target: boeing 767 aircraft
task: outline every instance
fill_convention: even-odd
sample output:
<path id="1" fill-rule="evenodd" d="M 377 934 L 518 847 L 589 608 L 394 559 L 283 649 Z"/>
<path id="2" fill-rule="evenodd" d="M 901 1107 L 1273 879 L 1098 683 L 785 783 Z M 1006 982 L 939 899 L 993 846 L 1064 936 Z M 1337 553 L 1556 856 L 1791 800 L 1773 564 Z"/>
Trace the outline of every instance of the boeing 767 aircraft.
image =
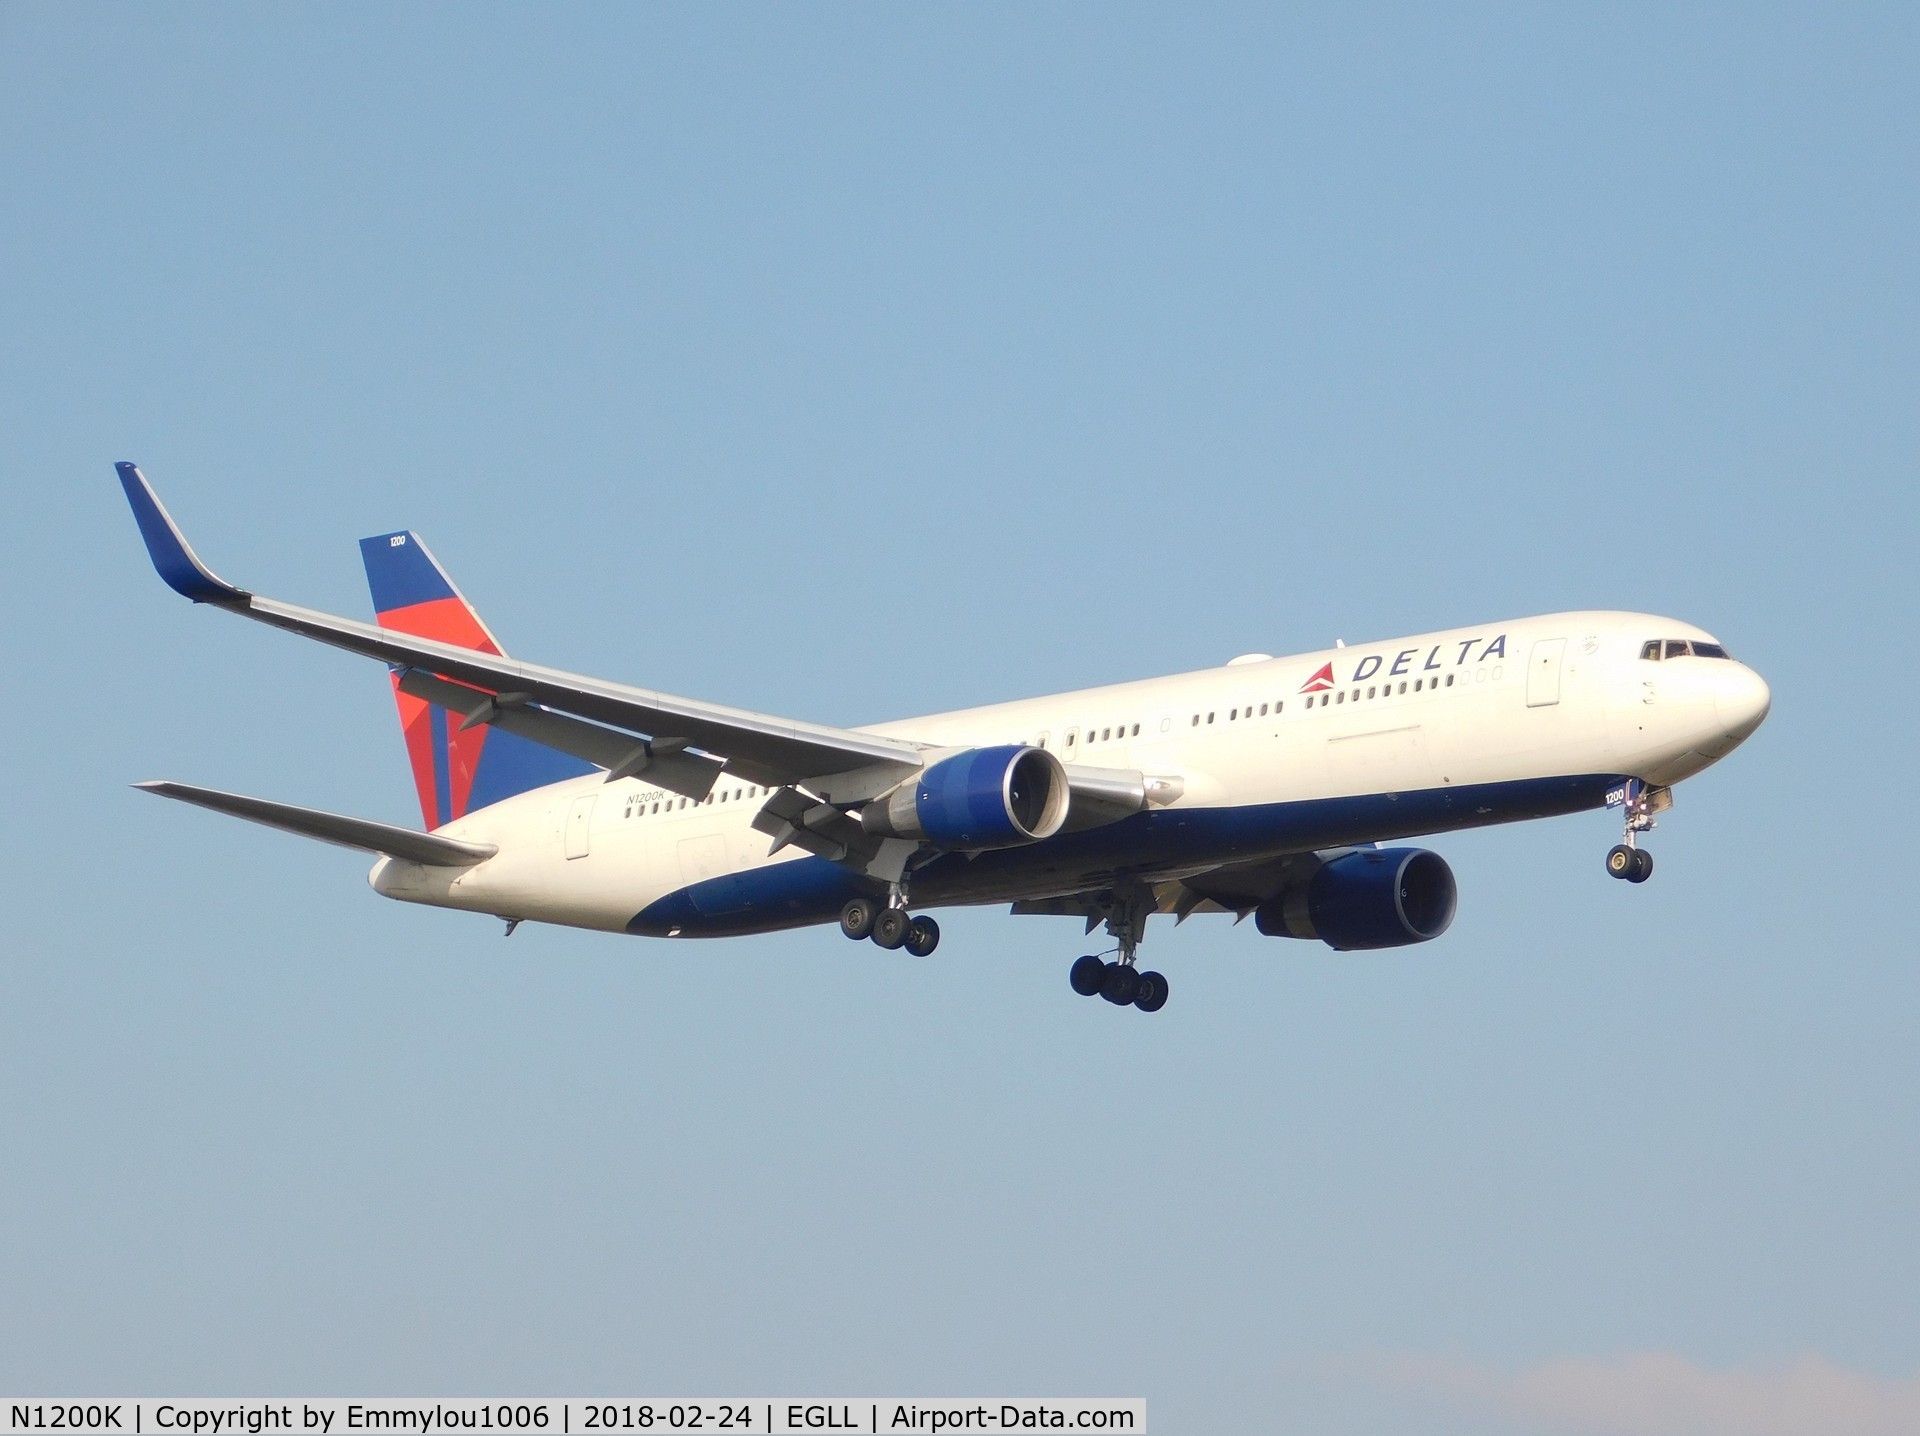
<path id="1" fill-rule="evenodd" d="M 929 907 L 1006 902 L 1014 913 L 1072 915 L 1105 929 L 1114 947 L 1071 963 L 1072 990 L 1152 1013 L 1168 1001 L 1167 979 L 1137 963 L 1148 916 L 1234 913 L 1268 936 L 1320 940 L 1340 950 L 1389 948 L 1440 937 L 1457 907 L 1454 875 L 1436 852 L 1378 845 L 1416 836 L 1608 807 L 1621 810 L 1624 838 L 1605 855 L 1612 877 L 1643 883 L 1654 865 L 1641 841 L 1679 782 L 1731 753 L 1767 716 L 1769 687 L 1703 630 L 1671 619 L 1619 611 L 1554 613 L 1280 658 L 1254 653 L 1206 670 L 846 730 L 750 712 L 512 660 L 412 531 L 361 540 L 376 625 L 272 601 L 219 579 L 197 557 L 134 464 L 116 468 L 159 576 L 182 596 L 387 663 L 422 809 L 425 832 L 172 782 L 139 783 L 146 790 L 379 856 L 369 882 L 389 898 L 523 919 L 660 938 L 722 937 L 838 921 L 846 936 L 925 957 L 940 941 Z"/>

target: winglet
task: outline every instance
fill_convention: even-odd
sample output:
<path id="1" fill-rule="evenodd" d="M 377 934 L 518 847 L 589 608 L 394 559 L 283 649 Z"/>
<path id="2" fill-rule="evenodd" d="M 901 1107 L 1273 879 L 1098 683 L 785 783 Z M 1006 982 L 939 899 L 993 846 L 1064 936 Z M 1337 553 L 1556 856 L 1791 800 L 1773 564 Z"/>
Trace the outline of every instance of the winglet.
<path id="1" fill-rule="evenodd" d="M 228 605 L 245 604 L 252 595 L 218 578 L 199 560 L 135 463 L 121 462 L 115 466 L 152 561 L 161 578 L 178 593 L 196 602 L 209 602 Z"/>

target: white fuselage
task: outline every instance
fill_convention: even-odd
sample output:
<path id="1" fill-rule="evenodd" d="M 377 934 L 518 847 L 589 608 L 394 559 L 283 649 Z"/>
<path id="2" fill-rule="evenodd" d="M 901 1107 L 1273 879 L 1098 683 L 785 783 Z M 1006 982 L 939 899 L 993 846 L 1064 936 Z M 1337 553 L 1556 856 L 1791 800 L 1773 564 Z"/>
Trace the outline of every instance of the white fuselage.
<path id="1" fill-rule="evenodd" d="M 1345 842 L 1370 842 L 1598 806 L 1607 782 L 1628 777 L 1667 787 L 1725 756 L 1760 724 L 1770 701 L 1765 683 L 1741 662 L 1713 657 L 1650 661 L 1640 656 L 1650 640 L 1712 640 L 1689 624 L 1636 613 L 1600 611 L 1555 614 L 1327 650 L 874 725 L 862 731 L 909 740 L 936 752 L 1012 742 L 1043 746 L 1069 765 L 1136 771 L 1168 781 L 1149 821 L 1072 834 L 992 855 L 932 900 L 1002 903 L 1072 892 L 1121 872 L 1144 879 Z M 727 774 L 705 802 L 680 798 L 636 778 L 607 783 L 599 773 L 518 795 L 439 829 L 447 837 L 497 845 L 498 855 L 462 871 L 383 859 L 370 874 L 375 889 L 393 898 L 597 929 L 636 932 L 636 916 L 690 889 L 717 913 L 734 894 L 759 917 L 713 930 L 756 930 L 831 920 L 841 900 L 830 882 L 781 865 L 825 863 L 790 847 L 770 855 L 768 836 L 750 825 L 768 792 Z M 783 894 L 773 906 L 755 892 Z"/>

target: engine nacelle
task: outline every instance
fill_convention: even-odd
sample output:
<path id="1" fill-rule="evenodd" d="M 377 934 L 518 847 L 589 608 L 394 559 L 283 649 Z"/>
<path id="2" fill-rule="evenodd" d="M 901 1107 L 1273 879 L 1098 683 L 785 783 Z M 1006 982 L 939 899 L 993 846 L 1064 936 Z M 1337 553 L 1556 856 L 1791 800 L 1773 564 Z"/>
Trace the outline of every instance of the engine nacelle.
<path id="1" fill-rule="evenodd" d="M 1365 950 L 1407 945 L 1439 937 L 1451 924 L 1457 905 L 1457 885 L 1448 865 L 1438 854 L 1419 848 L 1353 851 L 1324 864 L 1309 878 L 1270 898 L 1255 911 L 1256 926 L 1263 935 L 1321 939 L 1337 950 Z"/>
<path id="2" fill-rule="evenodd" d="M 972 749 L 931 765 L 915 778 L 868 804 L 859 817 L 863 828 L 873 835 L 921 840 L 945 849 L 989 849 L 1016 846 L 1045 839 L 1060 831 L 1070 806 L 1070 789 L 1061 762 L 1048 751 L 1018 744 Z"/>

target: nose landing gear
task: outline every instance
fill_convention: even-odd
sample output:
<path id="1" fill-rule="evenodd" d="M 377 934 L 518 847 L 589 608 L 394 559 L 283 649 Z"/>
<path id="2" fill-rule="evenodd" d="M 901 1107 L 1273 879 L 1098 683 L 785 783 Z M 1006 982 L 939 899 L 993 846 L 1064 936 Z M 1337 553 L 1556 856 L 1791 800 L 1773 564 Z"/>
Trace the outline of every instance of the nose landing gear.
<path id="1" fill-rule="evenodd" d="M 1612 847 L 1606 855 L 1606 868 L 1611 877 L 1642 884 L 1652 875 L 1654 864 L 1652 854 L 1638 845 L 1639 835 L 1657 826 L 1654 814 L 1672 806 L 1670 788 L 1649 788 L 1641 779 L 1631 778 L 1614 794 L 1609 794 L 1610 806 L 1620 806 L 1624 811 L 1624 841 Z"/>

